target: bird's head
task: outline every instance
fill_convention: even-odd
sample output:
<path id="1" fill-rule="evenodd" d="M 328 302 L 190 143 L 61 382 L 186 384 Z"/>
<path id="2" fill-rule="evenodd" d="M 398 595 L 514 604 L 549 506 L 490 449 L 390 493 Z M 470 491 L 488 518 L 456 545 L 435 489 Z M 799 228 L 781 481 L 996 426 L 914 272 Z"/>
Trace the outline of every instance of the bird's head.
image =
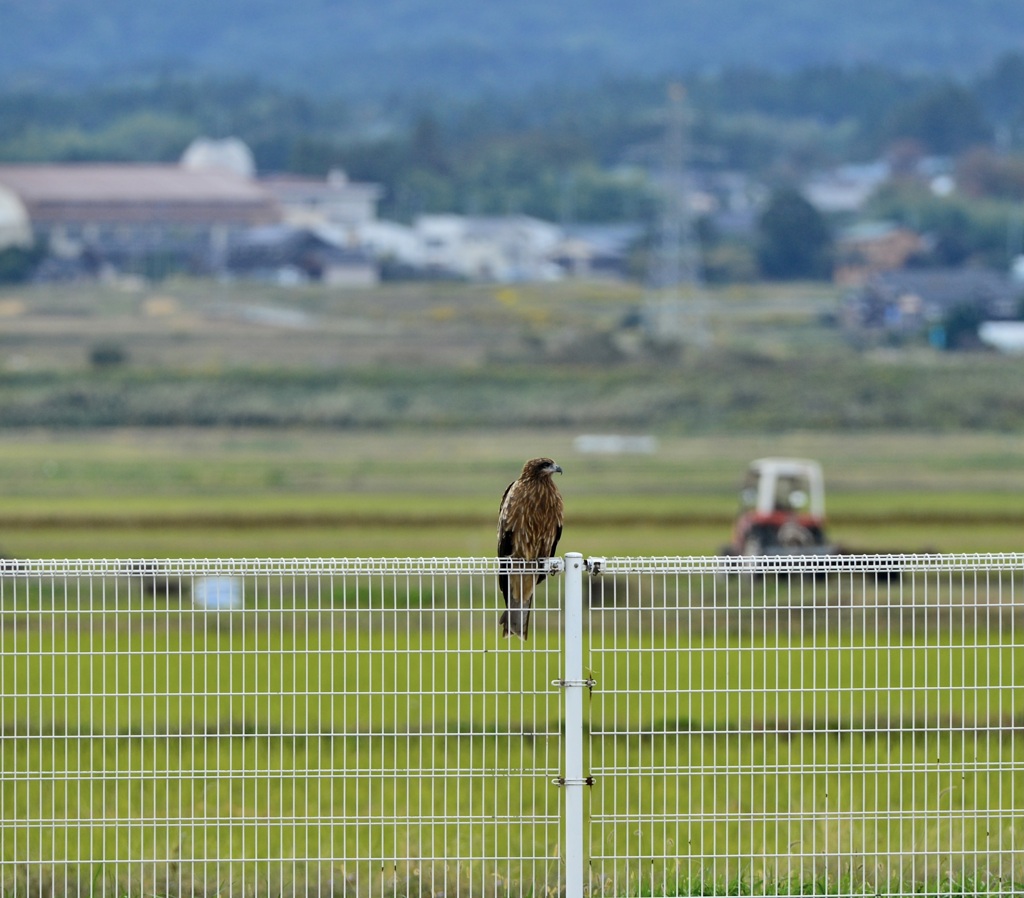
<path id="1" fill-rule="evenodd" d="M 529 460 L 524 465 L 522 473 L 523 478 L 530 479 L 539 479 L 543 477 L 549 477 L 555 473 L 562 473 L 562 468 L 550 458 L 544 457 Z"/>

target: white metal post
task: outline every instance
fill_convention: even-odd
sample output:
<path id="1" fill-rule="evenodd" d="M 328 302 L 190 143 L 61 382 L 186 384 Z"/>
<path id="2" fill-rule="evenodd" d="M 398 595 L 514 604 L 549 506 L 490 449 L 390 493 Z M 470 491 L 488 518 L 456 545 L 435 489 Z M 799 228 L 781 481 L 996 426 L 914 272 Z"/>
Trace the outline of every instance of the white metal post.
<path id="1" fill-rule="evenodd" d="M 583 770 L 583 691 L 588 684 L 583 678 L 583 556 L 579 553 L 566 553 L 566 571 L 564 633 L 565 638 L 564 677 L 561 685 L 565 688 L 565 748 L 563 785 L 565 789 L 564 820 L 565 832 L 566 898 L 582 898 L 584 890 L 584 787 L 587 783 Z"/>

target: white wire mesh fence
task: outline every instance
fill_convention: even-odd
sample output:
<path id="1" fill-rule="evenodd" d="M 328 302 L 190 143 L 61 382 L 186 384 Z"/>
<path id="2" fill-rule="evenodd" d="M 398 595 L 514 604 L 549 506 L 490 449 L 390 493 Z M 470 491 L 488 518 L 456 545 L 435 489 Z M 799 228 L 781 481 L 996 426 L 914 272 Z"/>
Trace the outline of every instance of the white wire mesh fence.
<path id="1" fill-rule="evenodd" d="M 530 646 L 497 646 L 496 560 L 380 560 L 352 561 L 26 562 L 5 571 L 0 583 L 2 733 L 0 818 L 5 887 L 24 893 L 194 894 L 198 893 L 413 894 L 524 892 L 538 883 L 559 885 L 559 801 L 560 691 L 550 685 L 559 675 L 560 637 L 548 618 L 558 615 L 560 577 L 547 578 L 534 619 Z"/>
<path id="2" fill-rule="evenodd" d="M 590 886 L 594 894 L 806 893 L 877 894 L 1019 893 L 1024 885 L 1024 684 L 1024 646 L 1019 635 L 1024 559 L 1015 555 L 726 559 L 610 559 L 591 562 L 603 573 L 590 581 L 589 662 L 595 685 L 590 716 L 589 769 L 594 778 L 589 831 Z"/>
<path id="3" fill-rule="evenodd" d="M 836 894 L 1017 893 L 1024 887 L 1024 684 L 1024 645 L 1016 632 L 1024 590 L 1024 555 L 757 559 L 610 558 L 566 565 L 540 584 L 528 643 L 500 639 L 497 559 L 7 561 L 0 574 L 0 885 L 8 894 L 204 894 L 533 895 L 549 891 L 601 895 L 830 892 Z"/>

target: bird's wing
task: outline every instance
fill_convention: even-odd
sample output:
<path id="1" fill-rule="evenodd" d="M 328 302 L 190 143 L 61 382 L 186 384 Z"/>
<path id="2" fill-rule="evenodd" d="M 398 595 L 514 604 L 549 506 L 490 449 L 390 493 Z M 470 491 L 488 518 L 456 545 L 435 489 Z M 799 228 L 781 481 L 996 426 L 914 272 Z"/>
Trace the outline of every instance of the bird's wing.
<path id="1" fill-rule="evenodd" d="M 503 513 L 506 500 L 509 494 L 509 493 L 518 481 L 512 481 L 506 488 L 503 493 L 501 501 L 499 505 L 499 512 Z"/>
<path id="2" fill-rule="evenodd" d="M 509 529 L 500 529 L 499 534 L 497 553 L 498 557 L 510 557 L 513 553 L 515 538 L 515 534 L 513 530 Z"/>
<path id="3" fill-rule="evenodd" d="M 551 558 L 555 556 L 556 551 L 562 532 L 562 525 L 558 524 L 556 528 L 554 537 L 548 550 L 542 554 L 542 557 Z M 548 576 L 544 573 L 538 574 L 536 582 L 539 584 Z"/>
<path id="4" fill-rule="evenodd" d="M 507 513 L 507 503 L 509 495 L 516 483 L 514 480 L 504 491 L 499 511 L 497 557 L 507 558 L 513 554 L 515 542 L 515 532 L 512 528 Z M 507 607 L 509 602 L 509 576 L 507 570 L 503 571 L 499 565 L 498 584 Z"/>
<path id="5" fill-rule="evenodd" d="M 556 529 L 554 538 L 549 552 L 547 557 L 554 557 L 562 534 L 563 526 L 560 522 Z"/>
<path id="6" fill-rule="evenodd" d="M 510 556 L 513 552 L 515 531 L 512 526 L 509 515 L 510 495 L 516 485 L 517 481 L 513 481 L 504 491 L 499 508 L 498 537 L 498 543 L 497 556 L 502 557 Z"/>

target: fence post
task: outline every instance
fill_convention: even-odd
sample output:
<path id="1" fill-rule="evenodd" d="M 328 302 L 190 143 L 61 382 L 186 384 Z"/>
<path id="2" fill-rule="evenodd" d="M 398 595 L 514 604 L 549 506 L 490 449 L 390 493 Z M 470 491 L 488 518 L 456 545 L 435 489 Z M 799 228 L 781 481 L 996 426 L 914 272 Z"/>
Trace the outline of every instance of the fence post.
<path id="1" fill-rule="evenodd" d="M 564 772 L 562 781 L 565 791 L 564 813 L 566 888 L 566 898 L 582 898 L 584 891 L 584 788 L 587 783 L 583 769 L 583 693 L 587 683 L 583 678 L 583 556 L 579 553 L 566 553 L 564 633 L 565 643 L 563 685 L 565 692 Z"/>

